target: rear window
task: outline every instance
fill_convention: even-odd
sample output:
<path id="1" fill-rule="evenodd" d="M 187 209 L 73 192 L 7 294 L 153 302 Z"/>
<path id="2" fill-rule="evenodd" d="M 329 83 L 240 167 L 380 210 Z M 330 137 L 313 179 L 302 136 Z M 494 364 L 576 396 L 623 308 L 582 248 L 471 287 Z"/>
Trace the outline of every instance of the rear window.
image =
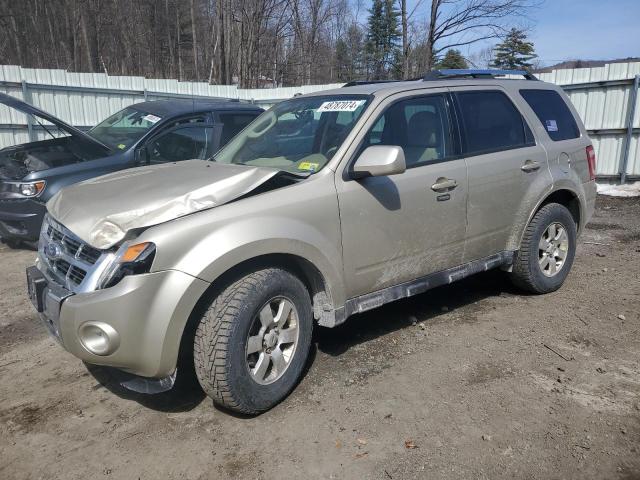
<path id="1" fill-rule="evenodd" d="M 540 121 L 545 128 L 550 138 L 554 141 L 559 141 L 577 138 L 581 135 L 575 120 L 570 110 L 563 99 L 556 91 L 550 90 L 542 90 L 529 89 L 520 91 L 521 95 L 533 110 Z"/>
<path id="2" fill-rule="evenodd" d="M 457 99 L 464 131 L 465 154 L 474 155 L 535 145 L 531 131 L 520 113 L 509 98 L 500 91 L 468 91 L 456 93 Z"/>

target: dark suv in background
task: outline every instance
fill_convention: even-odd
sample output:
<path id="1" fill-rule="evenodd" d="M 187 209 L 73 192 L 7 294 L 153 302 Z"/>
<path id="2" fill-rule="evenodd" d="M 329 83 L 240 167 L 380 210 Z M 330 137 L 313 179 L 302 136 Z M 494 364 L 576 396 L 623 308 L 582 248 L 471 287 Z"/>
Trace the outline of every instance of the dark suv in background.
<path id="1" fill-rule="evenodd" d="M 38 239 L 47 201 L 63 187 L 108 173 L 133 167 L 194 159 L 209 158 L 264 110 L 256 106 L 229 101 L 203 100 L 165 100 L 144 102 L 132 105 L 114 114 L 88 131 L 84 132 L 37 108 L 8 95 L 0 94 L 0 103 L 31 116 L 54 138 L 8 147 L 0 150 L 0 239 L 11 246 L 16 246 L 23 242 L 34 242 Z M 41 120 L 52 124 L 67 136 L 55 138 L 50 127 Z"/>

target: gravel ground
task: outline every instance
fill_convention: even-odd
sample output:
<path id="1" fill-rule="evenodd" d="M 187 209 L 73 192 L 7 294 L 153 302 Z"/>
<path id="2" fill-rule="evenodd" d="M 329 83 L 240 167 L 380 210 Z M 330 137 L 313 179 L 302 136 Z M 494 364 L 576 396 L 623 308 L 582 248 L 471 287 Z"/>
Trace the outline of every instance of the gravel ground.
<path id="1" fill-rule="evenodd" d="M 40 478 L 45 479 L 270 478 L 401 479 L 521 478 L 640 479 L 640 199 L 598 199 L 597 214 L 581 239 L 572 273 L 560 291 L 544 296 L 522 295 L 505 281 L 500 272 L 491 272 L 355 317 L 338 329 L 317 329 L 314 351 L 306 375 L 292 395 L 274 409 L 256 418 L 238 417 L 213 407 L 199 390 L 185 390 L 154 396 L 136 395 L 120 390 L 100 368 L 89 373 L 83 364 L 54 344 L 38 321 L 25 295 L 24 268 L 32 262 L 35 252 L 0 249 L 3 274 L 0 293 L 0 479 Z"/>

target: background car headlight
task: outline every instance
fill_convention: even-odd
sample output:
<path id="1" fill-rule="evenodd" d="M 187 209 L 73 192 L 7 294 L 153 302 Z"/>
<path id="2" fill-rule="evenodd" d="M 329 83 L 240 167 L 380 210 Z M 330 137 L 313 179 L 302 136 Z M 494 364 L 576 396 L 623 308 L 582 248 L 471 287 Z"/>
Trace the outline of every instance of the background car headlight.
<path id="1" fill-rule="evenodd" d="M 45 181 L 35 181 L 33 182 L 6 182 L 7 185 L 10 185 L 9 192 L 20 195 L 24 197 L 36 197 L 44 190 L 46 183 Z"/>
<path id="2" fill-rule="evenodd" d="M 105 272 L 100 282 L 100 288 L 108 288 L 114 286 L 122 280 L 125 276 L 145 273 L 149 272 L 155 255 L 156 249 L 155 245 L 150 242 L 144 242 L 135 244 L 126 244 L 121 247 L 111 266 Z"/>
<path id="3" fill-rule="evenodd" d="M 20 184 L 20 193 L 27 197 L 31 197 L 36 196 L 44 190 L 45 185 L 45 181 L 37 181 L 39 182 L 26 183 Z"/>

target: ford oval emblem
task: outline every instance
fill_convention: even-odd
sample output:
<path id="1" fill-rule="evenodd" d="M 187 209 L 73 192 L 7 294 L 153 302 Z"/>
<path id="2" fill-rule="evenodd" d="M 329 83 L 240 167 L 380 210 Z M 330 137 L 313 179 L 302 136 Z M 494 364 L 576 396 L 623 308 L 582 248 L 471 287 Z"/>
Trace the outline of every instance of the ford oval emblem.
<path id="1" fill-rule="evenodd" d="M 44 252 L 47 258 L 51 260 L 55 260 L 61 257 L 63 252 L 62 247 L 59 243 L 53 242 L 49 242 L 44 248 Z"/>

